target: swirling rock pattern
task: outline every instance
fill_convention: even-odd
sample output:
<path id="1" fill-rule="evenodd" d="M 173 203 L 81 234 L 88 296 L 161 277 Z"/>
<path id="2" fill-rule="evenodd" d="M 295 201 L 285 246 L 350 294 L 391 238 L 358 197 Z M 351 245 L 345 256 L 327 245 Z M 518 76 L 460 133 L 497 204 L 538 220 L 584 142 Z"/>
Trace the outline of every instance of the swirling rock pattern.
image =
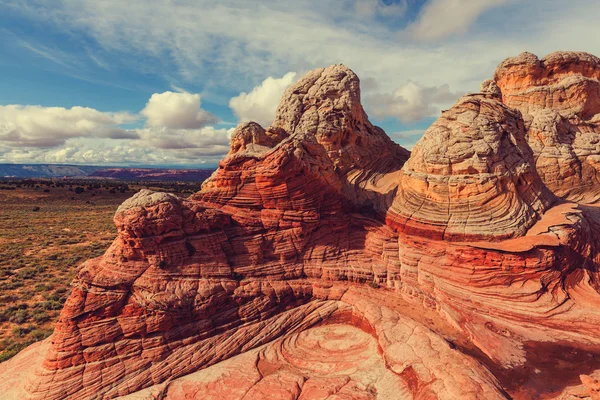
<path id="1" fill-rule="evenodd" d="M 525 127 L 520 113 L 501 103 L 493 94 L 489 96 L 479 94 L 464 96 L 429 128 L 413 150 L 410 159 L 404 165 L 399 178 L 398 193 L 388 215 L 388 224 L 403 232 L 421 235 L 428 235 L 433 238 L 452 241 L 469 240 L 474 238 L 496 240 L 525 235 L 527 231 L 555 201 L 554 195 L 544 186 L 535 169 L 533 154 L 525 139 Z"/>
<path id="2" fill-rule="evenodd" d="M 359 79 L 341 64 L 311 72 L 285 92 L 272 127 L 264 128 L 254 122 L 240 125 L 232 135 L 230 152 L 199 192 L 186 199 L 143 190 L 120 206 L 114 218 L 119 234 L 104 256 L 83 263 L 53 336 L 0 365 L 0 386 L 4 398 L 15 399 L 351 399 L 466 399 L 597 398 L 600 372 L 600 248 L 600 209 L 573 200 L 593 200 L 599 184 L 571 171 L 600 155 L 590 144 L 587 155 L 565 162 L 564 154 L 577 153 L 582 139 L 564 142 L 574 127 L 594 129 L 596 57 L 578 53 L 562 53 L 540 60 L 528 53 L 501 63 L 494 80 L 484 82 L 479 93 L 464 96 L 435 122 L 410 154 L 370 123 L 360 103 Z M 570 96 L 567 105 L 554 91 L 557 84 Z M 537 139 L 546 141 L 543 151 L 536 147 Z M 572 177 L 562 188 L 562 175 Z"/>

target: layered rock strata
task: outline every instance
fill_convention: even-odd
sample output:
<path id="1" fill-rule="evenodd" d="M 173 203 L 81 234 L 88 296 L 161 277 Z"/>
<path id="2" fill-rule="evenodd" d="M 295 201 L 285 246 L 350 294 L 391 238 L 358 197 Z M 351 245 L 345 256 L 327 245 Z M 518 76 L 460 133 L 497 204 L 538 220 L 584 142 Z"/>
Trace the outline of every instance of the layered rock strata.
<path id="1" fill-rule="evenodd" d="M 510 107 L 520 110 L 523 114 L 528 131 L 527 140 L 535 155 L 537 170 L 548 187 L 558 195 L 573 201 L 588 203 L 596 203 L 600 198 L 598 187 L 598 173 L 600 166 L 600 79 L 600 59 L 587 53 L 569 52 L 557 52 L 540 59 L 531 53 L 523 53 L 517 57 L 507 59 L 499 65 L 493 77 L 502 94 L 503 102 Z"/>
<path id="2" fill-rule="evenodd" d="M 570 201 L 577 192 L 593 199 L 595 182 L 554 194 L 549 172 L 540 172 L 540 156 L 532 146 L 530 109 L 509 97 L 546 78 L 533 77 L 537 67 L 512 60 L 501 65 L 495 79 L 482 84 L 481 93 L 464 96 L 433 124 L 410 155 L 369 122 L 360 102 L 359 80 L 351 70 L 339 65 L 313 71 L 285 92 L 272 127 L 264 128 L 254 122 L 241 125 L 232 136 L 230 152 L 200 191 L 187 199 L 143 190 L 120 206 L 114 218 L 119 235 L 104 256 L 84 263 L 52 337 L 0 365 L 0 386 L 7 398 L 56 399 L 68 398 L 273 399 L 469 399 L 592 398 L 598 394 L 594 381 L 600 370 L 600 295 L 599 256 L 600 210 Z M 570 74 L 596 79 L 592 55 L 573 55 L 582 59 Z M 569 109 L 581 109 L 581 118 L 588 118 L 594 106 L 572 104 Z M 541 108 L 566 112 L 551 102 Z"/>
<path id="3" fill-rule="evenodd" d="M 523 236 L 528 230 L 556 200 L 553 194 L 545 187 L 535 169 L 533 154 L 525 139 L 526 132 L 521 114 L 505 105 L 496 97 L 483 94 L 465 95 L 449 110 L 445 112 L 425 133 L 422 139 L 415 145 L 410 158 L 401 171 L 397 195 L 388 215 L 388 224 L 403 232 L 444 240 L 458 241 L 476 239 L 500 240 L 516 236 Z"/>

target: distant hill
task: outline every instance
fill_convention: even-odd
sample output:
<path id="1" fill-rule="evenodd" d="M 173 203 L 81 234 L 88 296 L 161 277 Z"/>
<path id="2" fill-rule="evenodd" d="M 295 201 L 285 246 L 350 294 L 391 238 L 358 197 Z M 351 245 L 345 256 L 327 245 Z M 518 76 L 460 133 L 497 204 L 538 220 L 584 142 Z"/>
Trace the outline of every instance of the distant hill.
<path id="1" fill-rule="evenodd" d="M 147 168 L 110 167 L 73 165 L 33 164 L 0 164 L 0 178 L 50 178 L 73 177 L 87 177 L 128 180 L 163 181 L 203 181 L 211 175 L 214 169 L 181 169 Z"/>
<path id="2" fill-rule="evenodd" d="M 88 176 L 95 171 L 106 168 L 107 167 L 90 166 L 68 165 L 38 164 L 0 164 L 0 177 L 29 178 L 47 178 L 69 176 L 67 177 L 81 176 L 83 177 Z"/>
<path id="3" fill-rule="evenodd" d="M 94 171 L 89 176 L 94 177 L 111 178 L 123 180 L 165 181 L 204 181 L 213 173 L 214 169 L 166 169 L 134 168 L 109 168 Z"/>

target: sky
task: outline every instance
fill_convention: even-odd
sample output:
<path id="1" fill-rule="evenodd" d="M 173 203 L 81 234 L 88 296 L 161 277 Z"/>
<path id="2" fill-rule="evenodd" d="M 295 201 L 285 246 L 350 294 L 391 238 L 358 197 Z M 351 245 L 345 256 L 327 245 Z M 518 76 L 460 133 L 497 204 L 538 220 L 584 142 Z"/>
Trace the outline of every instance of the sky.
<path id="1" fill-rule="evenodd" d="M 0 163 L 54 163 L 104 165 L 207 167 L 216 165 L 228 150 L 229 137 L 237 124 L 251 119 L 266 127 L 272 122 L 282 92 L 311 69 L 342 63 L 355 71 L 361 80 L 362 102 L 372 122 L 382 127 L 393 140 L 410 149 L 440 112 L 453 104 L 462 94 L 477 91 L 481 82 L 492 77 L 496 66 L 504 59 L 529 50 L 540 57 L 557 50 L 586 51 L 600 56 L 600 3 L 596 0 L 329 0 L 258 1 L 238 0 L 205 1 L 201 0 L 0 0 Z"/>

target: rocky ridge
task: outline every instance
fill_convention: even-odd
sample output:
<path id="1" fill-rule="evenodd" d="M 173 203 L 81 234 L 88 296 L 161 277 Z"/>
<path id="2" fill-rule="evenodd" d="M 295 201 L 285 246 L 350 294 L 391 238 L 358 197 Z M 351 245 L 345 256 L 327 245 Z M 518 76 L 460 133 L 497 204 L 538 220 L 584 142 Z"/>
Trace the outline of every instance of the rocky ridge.
<path id="1" fill-rule="evenodd" d="M 383 131 L 370 123 L 360 103 L 359 79 L 341 64 L 311 72 L 285 92 L 272 127 L 242 123 L 231 137 L 231 150 L 199 192 L 187 199 L 143 190 L 124 203 L 114 215 L 119 235 L 104 256 L 84 263 L 52 337 L 0 365 L 0 386 L 9 398 L 247 399 L 388 398 L 414 399 L 597 398 L 600 369 L 600 297 L 599 256 L 600 211 L 593 205 L 600 190 L 592 172 L 600 150 L 594 147 L 595 123 L 600 110 L 596 88 L 599 71 L 596 57 L 582 53 L 556 53 L 542 60 L 528 53 L 501 63 L 493 79 L 482 84 L 481 92 L 464 96 L 429 128 L 411 153 L 391 141 Z"/>

